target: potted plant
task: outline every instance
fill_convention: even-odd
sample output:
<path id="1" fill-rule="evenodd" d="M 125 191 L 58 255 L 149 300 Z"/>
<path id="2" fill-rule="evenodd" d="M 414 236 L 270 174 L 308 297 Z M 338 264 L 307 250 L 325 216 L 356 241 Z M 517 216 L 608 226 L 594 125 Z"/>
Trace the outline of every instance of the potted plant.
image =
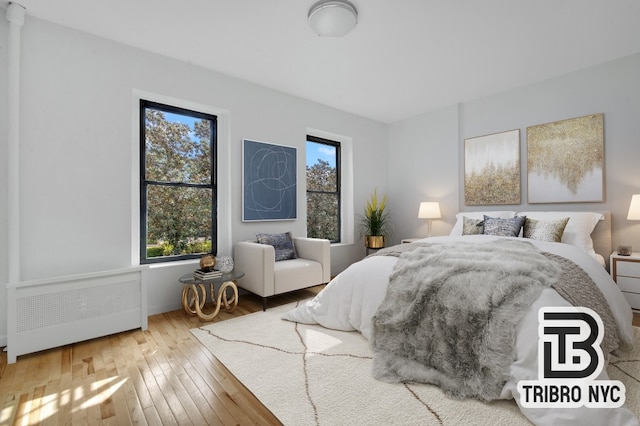
<path id="1" fill-rule="evenodd" d="M 376 188 L 367 202 L 364 214 L 361 217 L 361 231 L 365 236 L 365 246 L 369 248 L 382 248 L 385 244 L 385 238 L 389 233 L 389 213 L 386 209 L 387 198 L 385 194 L 380 200 L 378 197 Z"/>

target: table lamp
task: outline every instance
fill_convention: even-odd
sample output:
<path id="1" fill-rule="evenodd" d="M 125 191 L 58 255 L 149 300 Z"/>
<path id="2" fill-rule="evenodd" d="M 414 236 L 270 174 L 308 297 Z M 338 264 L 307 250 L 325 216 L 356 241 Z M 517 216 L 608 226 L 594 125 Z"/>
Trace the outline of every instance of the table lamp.
<path id="1" fill-rule="evenodd" d="M 419 207 L 418 218 L 423 219 L 427 219 L 428 227 L 428 237 L 432 236 L 431 235 L 431 224 L 433 219 L 441 218 L 441 214 L 439 204 L 438 202 L 421 202 Z"/>
<path id="2" fill-rule="evenodd" d="M 632 196 L 632 197 L 629 209 L 628 211 L 627 220 L 640 220 L 640 194 L 636 194 Z M 632 246 L 619 246 L 617 250 L 618 254 L 623 255 L 631 255 L 632 251 Z"/>
<path id="3" fill-rule="evenodd" d="M 630 205 L 628 212 L 627 220 L 640 220 L 640 194 L 636 194 L 632 196 L 632 197 Z"/>

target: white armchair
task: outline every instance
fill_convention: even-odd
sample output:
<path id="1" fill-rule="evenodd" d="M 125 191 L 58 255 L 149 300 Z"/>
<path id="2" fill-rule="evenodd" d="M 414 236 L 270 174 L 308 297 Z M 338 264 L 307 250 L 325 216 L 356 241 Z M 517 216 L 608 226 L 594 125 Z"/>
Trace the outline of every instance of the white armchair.
<path id="1" fill-rule="evenodd" d="M 275 262 L 275 251 L 273 246 L 252 241 L 238 242 L 234 248 L 234 262 L 238 270 L 244 273 L 243 277 L 238 280 L 238 286 L 263 298 L 263 310 L 266 310 L 267 297 L 330 282 L 331 273 L 330 258 L 330 240 L 313 238 L 293 237 L 297 258 Z"/>

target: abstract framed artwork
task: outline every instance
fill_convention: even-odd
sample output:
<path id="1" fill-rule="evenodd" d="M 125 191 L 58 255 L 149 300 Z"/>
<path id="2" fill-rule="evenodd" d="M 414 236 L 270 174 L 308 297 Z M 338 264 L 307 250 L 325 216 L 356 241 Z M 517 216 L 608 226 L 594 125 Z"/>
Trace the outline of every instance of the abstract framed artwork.
<path id="1" fill-rule="evenodd" d="M 243 222 L 258 221 L 293 220 L 297 218 L 297 148 L 247 139 L 243 139 L 242 152 L 242 185 L 243 193 L 242 218 Z"/>
<path id="2" fill-rule="evenodd" d="M 527 173 L 528 203 L 537 203 L 604 202 L 604 115 L 600 113 L 528 127 L 527 132 Z"/>
<path id="3" fill-rule="evenodd" d="M 520 204 L 521 198 L 520 135 L 520 129 L 465 139 L 464 144 L 464 184 L 465 206 L 482 205 Z"/>

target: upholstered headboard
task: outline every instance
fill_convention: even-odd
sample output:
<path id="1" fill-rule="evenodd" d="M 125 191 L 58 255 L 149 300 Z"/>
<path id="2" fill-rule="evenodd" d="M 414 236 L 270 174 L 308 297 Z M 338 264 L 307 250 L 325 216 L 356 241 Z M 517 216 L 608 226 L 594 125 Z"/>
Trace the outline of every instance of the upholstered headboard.
<path id="1" fill-rule="evenodd" d="M 611 232 L 611 213 L 607 211 L 603 212 L 599 212 L 603 214 L 603 219 L 600 220 L 594 229 L 591 235 L 595 252 L 604 257 L 608 271 L 609 267 L 609 258 L 612 251 Z"/>

